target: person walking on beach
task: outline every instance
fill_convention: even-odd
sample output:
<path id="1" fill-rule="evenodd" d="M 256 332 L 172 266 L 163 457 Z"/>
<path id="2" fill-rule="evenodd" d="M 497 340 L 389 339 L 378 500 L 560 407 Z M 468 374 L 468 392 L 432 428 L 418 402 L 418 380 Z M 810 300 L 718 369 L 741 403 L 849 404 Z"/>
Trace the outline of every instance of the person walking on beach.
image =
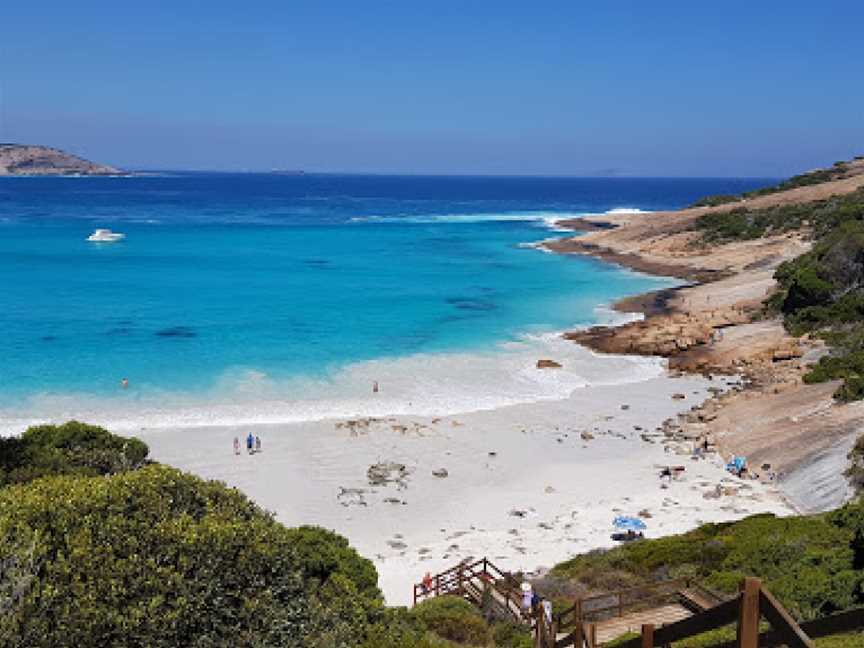
<path id="1" fill-rule="evenodd" d="M 239 456 L 240 452 L 240 445 L 239 438 L 235 436 L 233 442 L 234 454 Z"/>
<path id="2" fill-rule="evenodd" d="M 261 441 L 260 437 L 256 435 L 255 438 L 255 452 L 260 454 L 261 450 Z"/>
<path id="3" fill-rule="evenodd" d="M 247 437 L 246 442 L 247 450 L 248 454 L 253 454 L 254 451 L 253 446 L 254 442 L 254 438 L 251 432 L 250 432 Z"/>
<path id="4" fill-rule="evenodd" d="M 377 380 L 376 380 L 374 381 L 373 382 L 373 390 L 372 388 L 373 393 L 378 393 L 379 389 L 379 384 Z"/>

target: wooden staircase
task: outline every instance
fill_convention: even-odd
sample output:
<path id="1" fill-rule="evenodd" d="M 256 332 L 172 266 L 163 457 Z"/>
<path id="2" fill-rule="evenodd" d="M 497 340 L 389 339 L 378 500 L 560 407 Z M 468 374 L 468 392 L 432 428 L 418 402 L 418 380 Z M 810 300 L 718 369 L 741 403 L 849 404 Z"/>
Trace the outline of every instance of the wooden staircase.
<path id="1" fill-rule="evenodd" d="M 518 581 L 507 572 L 503 571 L 485 557 L 474 562 L 464 562 L 433 577 L 428 587 L 421 583 L 414 585 L 413 599 L 415 605 L 425 599 L 446 595 L 455 595 L 466 599 L 496 618 L 513 620 L 522 623 L 532 623 L 531 617 L 524 614 L 521 608 L 521 595 Z"/>
<path id="2" fill-rule="evenodd" d="M 650 648 L 670 645 L 722 626 L 737 623 L 737 640 L 712 648 L 753 648 L 785 645 L 791 648 L 813 648 L 812 638 L 864 629 L 864 608 L 848 611 L 799 625 L 775 598 L 754 578 L 745 579 L 737 596 L 725 598 L 690 579 L 677 579 L 575 600 L 573 605 L 549 620 L 541 611 L 530 614 L 521 610 L 521 593 L 518 580 L 484 558 L 479 561 L 462 563 L 434 577 L 428 587 L 421 584 L 414 585 L 414 604 L 434 596 L 449 595 L 462 596 L 495 618 L 512 620 L 531 626 L 535 648 L 595 648 L 629 632 L 639 632 L 640 637 L 619 644 L 618 648 Z M 771 631 L 760 633 L 760 620 L 763 616 L 771 625 Z"/>

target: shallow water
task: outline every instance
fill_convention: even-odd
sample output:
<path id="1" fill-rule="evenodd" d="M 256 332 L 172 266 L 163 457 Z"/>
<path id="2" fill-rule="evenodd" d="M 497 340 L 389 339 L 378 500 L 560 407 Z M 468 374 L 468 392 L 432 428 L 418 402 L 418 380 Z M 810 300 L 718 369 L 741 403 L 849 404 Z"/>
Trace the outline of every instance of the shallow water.
<path id="1" fill-rule="evenodd" d="M 659 370 L 652 362 L 602 360 L 544 334 L 567 327 L 593 324 L 606 315 L 600 307 L 619 297 L 667 285 L 670 281 L 638 275 L 591 259 L 543 254 L 523 244 L 551 236 L 548 224 L 557 217 L 604 212 L 616 208 L 662 209 L 682 206 L 705 194 L 745 190 L 767 182 L 758 180 L 709 180 L 481 178 L 184 174 L 168 176 L 123 178 L 0 178 L 0 430 L 15 430 L 32 421 L 79 416 L 114 422 L 217 422 L 299 420 L 352 412 L 455 411 L 553 397 L 589 383 L 636 381 Z M 554 378 L 530 370 L 532 361 L 550 352 L 569 361 Z M 95 227 L 109 227 L 128 236 L 118 244 L 94 244 L 84 240 Z M 382 392 L 371 401 L 370 384 L 380 380 Z M 118 387 L 122 377 L 130 381 L 127 391 Z"/>

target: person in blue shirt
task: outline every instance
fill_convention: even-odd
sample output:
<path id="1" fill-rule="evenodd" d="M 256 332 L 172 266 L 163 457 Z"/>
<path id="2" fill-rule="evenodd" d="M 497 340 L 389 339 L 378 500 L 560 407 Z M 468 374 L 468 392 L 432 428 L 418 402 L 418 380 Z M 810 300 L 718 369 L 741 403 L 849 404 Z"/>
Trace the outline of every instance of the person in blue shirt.
<path id="1" fill-rule="evenodd" d="M 251 454 L 254 452 L 254 437 L 251 432 L 250 432 L 247 437 L 246 441 L 247 449 L 248 453 Z"/>

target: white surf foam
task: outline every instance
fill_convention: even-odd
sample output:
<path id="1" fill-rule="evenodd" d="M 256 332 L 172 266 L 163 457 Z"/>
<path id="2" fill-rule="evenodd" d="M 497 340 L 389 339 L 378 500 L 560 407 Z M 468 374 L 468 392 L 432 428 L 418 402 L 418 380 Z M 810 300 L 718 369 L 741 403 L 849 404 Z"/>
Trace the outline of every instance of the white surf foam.
<path id="1" fill-rule="evenodd" d="M 641 209 L 629 207 L 617 207 L 605 212 L 574 212 L 540 211 L 504 212 L 437 214 L 407 215 L 399 216 L 360 216 L 352 218 L 350 222 L 361 223 L 425 224 L 466 224 L 492 222 L 518 222 L 535 223 L 553 230 L 566 232 L 571 230 L 559 227 L 559 223 L 566 220 L 587 217 L 631 213 L 651 213 Z"/>
<path id="2" fill-rule="evenodd" d="M 337 418 L 409 414 L 435 416 L 494 409 L 514 404 L 564 399 L 578 389 L 638 382 L 662 375 L 665 365 L 657 358 L 598 355 L 555 334 L 529 335 L 518 341 L 501 344 L 491 352 L 469 353 L 420 354 L 402 358 L 380 359 L 347 365 L 323 378 L 277 380 L 258 370 L 238 369 L 226 373 L 215 387 L 202 394 L 163 391 L 136 386 L 114 397 L 100 397 L 84 394 L 39 394 L 18 407 L 0 409 L 0 434 L 16 434 L 34 424 L 75 419 L 102 425 L 119 432 L 134 432 L 142 429 L 232 425 L 276 424 Z M 559 369 L 537 369 L 536 362 L 544 357 L 564 365 Z M 373 395 L 371 386 L 377 380 L 381 391 Z"/>

